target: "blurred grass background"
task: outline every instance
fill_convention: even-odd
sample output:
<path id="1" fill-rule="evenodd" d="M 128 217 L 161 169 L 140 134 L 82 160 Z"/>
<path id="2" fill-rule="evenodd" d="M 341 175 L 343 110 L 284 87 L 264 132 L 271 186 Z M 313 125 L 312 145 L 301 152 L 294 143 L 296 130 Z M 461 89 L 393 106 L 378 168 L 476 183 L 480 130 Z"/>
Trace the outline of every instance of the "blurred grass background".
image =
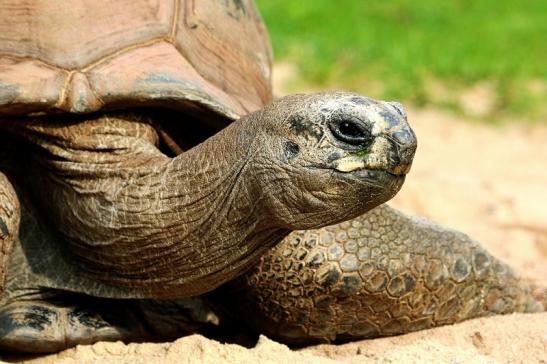
<path id="1" fill-rule="evenodd" d="M 290 69 L 291 77 L 285 89 L 290 92 L 306 89 L 343 88 L 379 98 L 396 99 L 419 106 L 432 106 L 445 108 L 477 118 L 494 122 L 507 119 L 518 121 L 547 121 L 547 0 L 393 0 L 389 1 L 333 0 L 298 1 L 290 0 L 256 0 L 257 4 L 269 30 L 278 69 Z"/>

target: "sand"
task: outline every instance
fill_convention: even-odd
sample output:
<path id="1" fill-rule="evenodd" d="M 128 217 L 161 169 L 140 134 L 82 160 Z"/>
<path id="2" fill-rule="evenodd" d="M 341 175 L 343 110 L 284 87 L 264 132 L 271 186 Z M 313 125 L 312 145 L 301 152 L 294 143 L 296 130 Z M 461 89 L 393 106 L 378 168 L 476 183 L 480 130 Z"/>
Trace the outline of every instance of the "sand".
<path id="1" fill-rule="evenodd" d="M 401 193 L 390 204 L 409 213 L 418 214 L 463 231 L 480 241 L 495 255 L 514 266 L 525 277 L 545 290 L 547 273 L 547 125 L 494 127 L 474 124 L 435 110 L 410 110 L 409 117 L 419 138 L 419 147 L 413 168 Z M 90 346 L 81 346 L 53 355 L 25 359 L 32 363 L 297 363 L 331 363 L 335 362 L 366 363 L 547 363 L 547 313 L 535 314 L 518 314 L 477 319 L 457 324 L 396 337 L 362 341 L 340 345 L 322 345 L 295 350 L 262 336 L 254 348 L 249 349 L 235 344 L 224 344 L 196 334 L 171 343 L 149 344 L 98 343 Z"/>

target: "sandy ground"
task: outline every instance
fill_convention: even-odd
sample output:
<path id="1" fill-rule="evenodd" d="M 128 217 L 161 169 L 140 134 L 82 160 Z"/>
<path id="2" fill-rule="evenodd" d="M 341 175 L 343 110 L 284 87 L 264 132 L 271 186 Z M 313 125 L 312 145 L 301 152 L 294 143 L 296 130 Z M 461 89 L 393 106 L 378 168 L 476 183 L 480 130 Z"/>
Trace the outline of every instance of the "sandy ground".
<path id="1" fill-rule="evenodd" d="M 545 288 L 547 269 L 547 129 L 546 124 L 526 127 L 511 126 L 495 128 L 483 125 L 475 125 L 434 110 L 411 110 L 408 115 L 418 135 L 419 147 L 412 171 L 402 191 L 391 204 L 407 212 L 425 216 L 435 221 L 460 229 L 483 243 L 492 253 L 513 265 L 528 279 Z M 180 339 L 172 343 L 146 344 L 98 343 L 94 345 L 77 347 L 58 354 L 29 360 L 34 363 L 102 363 L 106 362 L 127 363 L 284 363 L 288 362 L 313 363 L 345 362 L 352 363 L 413 363 L 424 362 L 447 363 L 547 363 L 547 313 L 535 314 L 519 314 L 471 320 L 463 323 L 396 337 L 356 342 L 338 346 L 324 345 L 294 351 L 262 336 L 255 348 L 248 349 L 234 344 L 224 344 L 196 335 Z"/>

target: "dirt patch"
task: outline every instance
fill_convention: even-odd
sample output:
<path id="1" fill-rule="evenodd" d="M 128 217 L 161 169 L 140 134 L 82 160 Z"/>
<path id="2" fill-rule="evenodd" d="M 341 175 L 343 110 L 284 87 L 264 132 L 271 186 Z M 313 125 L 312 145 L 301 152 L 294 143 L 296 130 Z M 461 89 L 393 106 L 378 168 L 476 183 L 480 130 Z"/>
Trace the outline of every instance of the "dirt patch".
<path id="1" fill-rule="evenodd" d="M 484 117 L 491 114 L 494 110 L 496 106 L 496 94 L 494 88 L 490 83 L 483 82 L 475 85 L 469 89 L 463 91 L 459 98 L 459 102 L 460 106 L 466 115 L 478 117 Z"/>
<path id="2" fill-rule="evenodd" d="M 542 284 L 547 275 L 547 173 L 544 162 L 547 157 L 547 127 L 543 125 L 520 127 L 516 126 L 492 127 L 482 124 L 475 124 L 432 110 L 409 110 L 409 117 L 418 137 L 418 149 L 412 170 L 400 194 L 390 204 L 404 211 L 424 216 L 443 224 L 459 229 L 479 241 L 495 255 L 509 263 L 530 279 Z"/>

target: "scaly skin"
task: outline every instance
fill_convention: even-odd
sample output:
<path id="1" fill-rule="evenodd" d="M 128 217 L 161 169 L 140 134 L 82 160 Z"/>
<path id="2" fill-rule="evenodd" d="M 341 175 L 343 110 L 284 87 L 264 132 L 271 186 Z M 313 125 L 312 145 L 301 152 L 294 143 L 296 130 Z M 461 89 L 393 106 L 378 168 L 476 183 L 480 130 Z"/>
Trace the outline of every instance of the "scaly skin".
<path id="1" fill-rule="evenodd" d="M 292 95 L 278 100 L 228 126 L 202 143 L 179 155 L 170 158 L 158 148 L 160 140 L 154 125 L 162 121 L 134 112 L 73 116 L 57 116 L 16 120 L 0 120 L 0 130 L 5 130 L 33 144 L 34 148 L 28 160 L 27 179 L 37 204 L 67 243 L 62 249 L 78 267 L 78 275 L 88 278 L 92 283 L 80 286 L 79 292 L 100 297 L 121 298 L 179 298 L 203 294 L 244 273 L 268 250 L 292 230 L 318 227 L 352 218 L 390 199 L 401 187 L 415 151 L 416 139 L 399 106 L 350 93 L 328 92 L 324 93 Z M 346 138 L 341 131 L 335 132 L 342 122 L 348 124 L 346 132 L 356 134 Z M 184 123 L 184 114 L 179 114 L 171 123 Z M 75 274 L 66 274 L 68 283 Z M 118 294 L 112 287 L 124 288 Z"/>
<path id="2" fill-rule="evenodd" d="M 94 314 L 83 297 L 81 305 L 69 303 L 78 302 L 77 293 L 101 298 L 149 299 L 184 298 L 209 292 L 248 270 L 271 248 L 292 230 L 315 228 L 352 218 L 390 199 L 400 188 L 409 169 L 416 147 L 416 140 L 400 104 L 373 100 L 353 93 L 325 92 L 284 97 L 237 121 L 198 145 L 176 156 L 166 155 L 160 148 L 158 130 L 162 122 L 185 123 L 185 114 L 178 114 L 175 120 L 158 120 L 144 112 L 133 111 L 102 114 L 31 117 L 14 120 L 0 119 L 0 129 L 26 142 L 25 146 L 15 145 L 0 162 L 12 158 L 13 174 L 21 186 L 18 194 L 24 206 L 23 220 L 14 249 L 5 263 L 8 268 L 5 289 L 0 307 L 0 348 L 24 351 L 54 351 L 65 345 L 112 339 L 135 340 L 148 336 L 137 329 L 141 325 L 127 325 L 103 318 L 99 308 Z M 138 317 L 145 321 L 158 315 L 146 309 Z M 172 329 L 162 323 L 157 331 L 178 332 L 177 325 Z M 0 200 L 0 206 L 10 202 Z"/>
<path id="3" fill-rule="evenodd" d="M 0 172 L 0 297 L 2 297 L 4 290 L 8 259 L 13 247 L 16 236 L 19 228 L 20 216 L 19 200 L 11 183 L 5 175 Z"/>
<path id="4" fill-rule="evenodd" d="M 12 254 L 11 279 L 8 288 L 14 296 L 0 304 L 0 345 L 3 350 L 39 352 L 58 351 L 75 345 L 104 340 L 145 341 L 169 340 L 198 331 L 218 315 L 223 319 L 228 315 L 239 321 L 245 320 L 259 331 L 284 342 L 296 344 L 365 338 L 408 332 L 479 316 L 520 311 L 535 311 L 542 308 L 530 297 L 529 289 L 508 267 L 491 256 L 476 243 L 463 234 L 408 217 L 384 205 L 351 221 L 317 230 L 293 232 L 263 258 L 257 267 L 243 277 L 206 297 L 175 301 L 98 299 L 56 290 L 37 290 L 37 286 L 57 286 L 61 288 L 69 283 L 60 271 L 72 267 L 61 260 L 40 265 L 41 258 L 29 264 L 23 250 L 29 256 L 59 257 L 52 247 L 60 243 L 44 223 L 39 211 L 23 198 L 23 245 L 17 240 Z M 72 285 L 91 286 L 92 282 L 74 279 Z M 77 270 L 68 272 L 77 278 Z"/>
<path id="5" fill-rule="evenodd" d="M 268 253 L 250 273 L 232 283 L 229 287 L 230 302 L 236 303 L 231 308 L 258 330 L 284 342 L 299 344 L 350 340 L 399 334 L 457 322 L 475 317 L 516 312 L 532 312 L 542 310 L 541 305 L 531 296 L 529 287 L 508 266 L 492 256 L 476 242 L 462 233 L 435 225 L 427 221 L 409 217 L 385 205 L 383 205 L 353 220 L 321 229 L 294 232 Z"/>
<path id="6" fill-rule="evenodd" d="M 30 148 L 23 153 L 17 145 L 0 158 L 2 166 L 14 180 L 22 211 L 21 228 L 17 239 L 19 209 L 17 196 L 6 178 L 0 179 L 0 207 L 9 233 L 2 236 L 2 247 L 10 253 L 4 297 L 0 303 L 0 348 L 13 351 L 51 352 L 75 345 L 102 340 L 136 341 L 170 339 L 195 331 L 219 314 L 198 298 L 178 301 L 126 300 L 141 297 L 132 287 L 118 286 L 85 273 L 76 256 L 83 241 L 70 241 L 72 235 L 91 244 L 112 240 L 131 246 L 149 242 L 149 231 L 179 239 L 181 227 L 173 226 L 183 217 L 173 205 L 166 209 L 152 202 L 169 194 L 154 194 L 154 188 L 175 188 L 181 177 L 190 178 L 195 168 L 168 170 L 175 173 L 167 177 L 156 174 L 171 160 L 156 149 L 157 136 L 151 124 L 131 114 L 97 116 L 77 123 L 22 123 L 20 135 L 40 146 L 42 154 Z M 383 205 L 349 222 L 321 229 L 294 232 L 263 257 L 252 272 L 211 297 L 229 293 L 213 305 L 228 305 L 228 311 L 248 321 L 260 331 L 285 342 L 297 344 L 363 338 L 407 332 L 483 315 L 521 311 L 533 311 L 542 308 L 530 296 L 529 289 L 507 266 L 499 262 L 463 234 L 407 217 Z M 319 123 L 305 118 L 289 119 L 286 108 L 273 110 L 276 120 L 288 120 L 292 128 L 301 132 L 293 138 L 300 143 L 300 148 L 274 149 L 274 155 L 281 156 L 280 166 L 265 160 L 259 160 L 261 184 L 290 183 L 290 173 L 300 173 L 329 134 Z M 237 153 L 248 154 L 248 149 L 232 144 L 234 129 L 237 142 L 241 132 L 233 128 L 218 137 L 227 136 L 226 144 L 216 141 L 203 149 L 218 156 L 213 162 L 208 153 L 198 153 L 185 161 L 213 169 L 207 180 L 216 175 L 223 179 L 239 157 Z M 324 185 L 310 175 L 305 181 L 318 189 L 312 193 L 297 193 L 298 188 L 273 192 L 273 212 L 286 217 L 281 226 L 288 229 L 297 218 L 288 218 L 285 202 L 297 202 L 294 209 L 316 201 Z M 157 229 L 141 222 L 155 213 L 174 230 Z M 240 236 L 237 229 L 228 235 L 221 227 L 230 221 L 220 219 L 217 231 L 208 232 L 221 238 Z M 151 299 L 173 291 L 160 284 L 147 291 Z M 371 159 L 373 163 L 397 162 L 397 156 L 387 153 Z M 188 187 L 206 196 L 226 185 L 221 183 L 205 193 L 192 181 Z M 350 94 L 349 111 L 356 112 L 361 105 Z M 309 227 L 311 219 L 319 216 L 303 214 L 300 223 Z M 343 170 L 351 170 L 360 160 L 339 164 Z M 357 210 L 362 199 L 343 199 Z M 234 223 L 248 221 L 237 214 L 228 214 Z M 115 244 L 109 247 L 122 256 L 126 248 Z M 33 178 L 27 178 L 29 160 L 34 161 Z M 110 211 L 99 206 L 103 202 L 119 204 Z M 17 156 L 9 168 L 4 165 L 10 154 Z M 343 152 L 335 151 L 331 156 L 347 161 Z M 104 222 L 110 228 L 133 234 L 119 234 L 105 229 Z M 92 253 L 105 255 L 106 250 L 85 248 Z M 216 209 L 225 206 L 212 203 L 199 206 Z M 147 261 L 138 259 L 130 264 L 135 267 Z M 251 169 L 247 178 L 253 178 L 258 169 Z M 304 155 L 302 164 L 296 164 L 299 154 Z M 341 213 L 347 213 L 347 205 L 341 204 Z M 192 247 L 183 241 L 179 249 Z M 233 212 L 250 211 L 241 206 Z M 340 187 L 349 188 L 355 184 L 343 183 Z M 185 218 L 197 218 L 199 214 L 189 214 Z M 228 279 L 230 274 L 220 274 L 221 279 Z M 175 265 L 171 271 L 187 268 Z M 124 183 L 128 175 L 134 183 Z M 206 265 L 199 273 L 212 268 Z M 128 264 L 118 260 L 121 268 Z M 102 185 L 116 188 L 103 190 Z M 236 192 L 240 185 L 227 191 Z M 329 207 L 323 214 L 334 212 Z M 174 196 L 183 196 L 173 190 Z"/>

